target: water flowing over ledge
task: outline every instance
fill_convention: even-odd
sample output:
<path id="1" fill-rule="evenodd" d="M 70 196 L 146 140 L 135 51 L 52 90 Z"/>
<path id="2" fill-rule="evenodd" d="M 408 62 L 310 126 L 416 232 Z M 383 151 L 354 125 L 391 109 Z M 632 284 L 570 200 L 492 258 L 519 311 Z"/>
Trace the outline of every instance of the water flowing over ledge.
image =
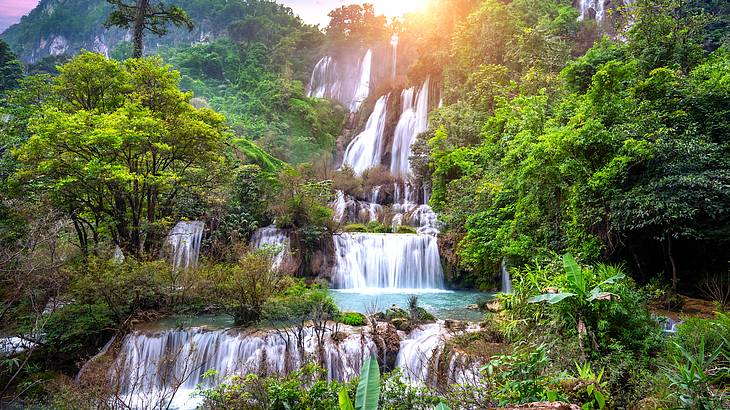
<path id="1" fill-rule="evenodd" d="M 341 289 L 366 289 L 370 288 L 389 289 L 444 289 L 444 277 L 436 238 L 429 235 L 395 234 L 374 234 L 346 233 L 335 236 L 336 264 L 333 277 L 334 287 Z"/>
<path id="2" fill-rule="evenodd" d="M 175 269 L 184 269 L 193 268 L 197 266 L 205 223 L 201 221 L 181 221 L 172 229 L 168 236 L 165 244 L 171 263 Z"/>
<path id="3" fill-rule="evenodd" d="M 281 267 L 290 255 L 290 239 L 287 231 L 278 228 L 274 225 L 259 229 L 254 233 L 251 239 L 251 246 L 256 249 L 269 248 L 277 252 L 273 259 L 273 267 L 277 268 Z"/>

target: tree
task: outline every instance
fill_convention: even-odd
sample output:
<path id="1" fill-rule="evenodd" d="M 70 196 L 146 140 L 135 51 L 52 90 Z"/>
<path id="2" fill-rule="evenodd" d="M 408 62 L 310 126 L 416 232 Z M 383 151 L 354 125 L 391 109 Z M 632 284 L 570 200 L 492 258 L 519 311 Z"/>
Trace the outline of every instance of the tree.
<path id="1" fill-rule="evenodd" d="M 267 301 L 283 290 L 286 284 L 286 276 L 273 267 L 273 252 L 266 250 L 256 250 L 243 255 L 238 264 L 225 272 L 218 284 L 219 294 L 223 303 L 234 318 L 236 325 L 248 326 L 256 323 L 261 319 L 263 308 Z"/>
<path id="2" fill-rule="evenodd" d="M 0 97 L 7 90 L 14 88 L 18 85 L 18 80 L 22 78 L 23 74 L 23 65 L 18 58 L 12 51 L 6 41 L 0 40 Z"/>
<path id="3" fill-rule="evenodd" d="M 161 1 L 157 2 L 153 0 L 138 0 L 129 4 L 126 0 L 106 0 L 115 7 L 105 23 L 106 27 L 116 26 L 126 29 L 132 29 L 133 35 L 133 59 L 142 57 L 144 49 L 144 31 L 148 31 L 161 37 L 168 33 L 167 25 L 171 23 L 178 27 L 184 27 L 191 31 L 195 25 L 183 9 L 177 6 L 170 6 Z"/>
<path id="4" fill-rule="evenodd" d="M 82 250 L 87 253 L 91 244 L 98 245 L 102 234 L 109 232 L 115 243 L 134 256 L 150 252 L 157 241 L 146 240 L 164 235 L 158 222 L 171 213 L 172 205 L 182 192 L 199 190 L 205 193 L 206 187 L 215 186 L 223 159 L 222 152 L 226 129 L 224 117 L 208 109 L 196 109 L 189 103 L 191 95 L 178 90 L 179 74 L 163 64 L 159 59 L 132 59 L 123 64 L 92 53 L 83 53 L 60 68 L 61 74 L 53 82 L 56 100 L 41 107 L 39 114 L 30 121 L 31 138 L 16 153 L 21 164 L 16 176 L 17 181 L 30 190 L 49 194 L 54 202 L 73 221 Z"/>
<path id="5" fill-rule="evenodd" d="M 374 8 L 372 4 L 366 4 L 360 5 L 352 4 L 354 5 L 343 6 L 330 12 L 328 15 L 331 19 L 329 24 L 326 29 L 327 36 L 336 42 L 355 41 L 365 44 L 385 38 L 386 32 L 386 18 L 382 15 L 376 16 Z"/>

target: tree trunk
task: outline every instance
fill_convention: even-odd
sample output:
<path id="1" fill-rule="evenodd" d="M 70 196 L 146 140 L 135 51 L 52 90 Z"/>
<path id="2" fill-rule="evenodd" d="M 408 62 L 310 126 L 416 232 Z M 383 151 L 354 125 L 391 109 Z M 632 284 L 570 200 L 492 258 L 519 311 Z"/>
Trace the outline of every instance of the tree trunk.
<path id="1" fill-rule="evenodd" d="M 140 58 L 143 56 L 144 46 L 143 40 L 144 35 L 145 21 L 146 14 L 149 4 L 149 0 L 137 0 L 136 12 L 133 30 L 133 58 Z"/>

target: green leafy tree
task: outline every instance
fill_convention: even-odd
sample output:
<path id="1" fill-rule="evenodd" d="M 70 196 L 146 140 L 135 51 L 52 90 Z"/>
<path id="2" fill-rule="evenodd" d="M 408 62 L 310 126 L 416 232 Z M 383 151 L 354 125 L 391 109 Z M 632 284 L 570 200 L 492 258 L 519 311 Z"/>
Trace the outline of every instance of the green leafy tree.
<path id="1" fill-rule="evenodd" d="M 12 51 L 6 41 L 0 40 L 0 96 L 10 89 L 17 87 L 19 81 L 23 75 L 23 65 L 18 58 Z"/>
<path id="2" fill-rule="evenodd" d="M 64 210 L 74 223 L 81 248 L 88 253 L 90 244 L 98 245 L 104 233 L 109 232 L 116 243 L 129 253 L 139 255 L 151 251 L 162 234 L 158 222 L 170 214 L 171 205 L 183 191 L 200 190 L 216 182 L 217 171 L 223 163 L 222 151 L 226 128 L 223 117 L 208 109 L 195 109 L 189 102 L 191 96 L 178 90 L 179 74 L 155 59 L 137 59 L 121 64 L 97 54 L 83 53 L 61 68 L 61 74 L 54 81 L 54 89 L 59 101 L 44 105 L 29 126 L 32 136 L 16 153 L 21 163 L 16 178 L 32 190 L 50 194 L 57 205 Z"/>
<path id="3" fill-rule="evenodd" d="M 193 22 L 181 7 L 168 5 L 161 1 L 149 0 L 132 0 L 128 2 L 124 0 L 106 0 L 115 7 L 104 24 L 108 27 L 115 26 L 132 30 L 133 49 L 132 58 L 141 58 L 144 50 L 144 32 L 148 31 L 160 37 L 166 35 L 168 23 L 180 27 L 185 27 L 191 32 L 194 26 Z"/>

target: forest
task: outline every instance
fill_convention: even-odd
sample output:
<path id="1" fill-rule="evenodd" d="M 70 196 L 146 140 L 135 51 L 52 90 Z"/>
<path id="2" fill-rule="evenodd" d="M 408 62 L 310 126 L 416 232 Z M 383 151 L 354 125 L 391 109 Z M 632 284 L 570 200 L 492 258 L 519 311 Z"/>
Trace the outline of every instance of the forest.
<path id="1" fill-rule="evenodd" d="M 270 0 L 43 0 L 27 15 L 0 35 L 0 409 L 105 409 L 440 410 L 451 409 L 728 409 L 730 400 L 730 3 L 722 0 L 422 0 L 416 11 L 397 16 L 382 14 L 383 3 L 343 5 L 326 13 L 330 22 L 324 27 L 305 22 L 292 7 Z"/>

